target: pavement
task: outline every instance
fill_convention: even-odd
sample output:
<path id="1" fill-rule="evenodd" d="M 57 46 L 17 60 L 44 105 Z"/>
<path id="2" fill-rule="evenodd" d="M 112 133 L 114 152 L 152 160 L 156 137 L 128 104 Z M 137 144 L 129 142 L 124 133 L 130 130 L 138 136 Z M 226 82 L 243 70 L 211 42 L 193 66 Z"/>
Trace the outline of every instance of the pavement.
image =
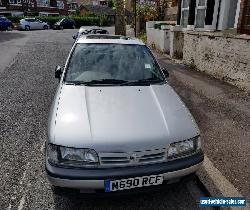
<path id="1" fill-rule="evenodd" d="M 201 135 L 203 143 L 203 147 L 208 161 L 204 165 L 210 175 L 215 177 L 213 181 L 219 184 L 223 190 L 221 194 L 230 196 L 230 193 L 227 193 L 228 189 L 225 185 L 232 185 L 233 191 L 239 191 L 236 194 L 250 197 L 250 141 L 250 95 L 233 86 L 209 76 L 201 72 L 189 69 L 187 66 L 174 62 L 164 55 L 157 54 L 158 59 L 162 65 L 166 67 L 170 73 L 169 82 L 190 110 L 197 122 L 201 131 Z M 207 165 L 214 164 L 209 170 Z M 220 177 L 219 180 L 226 180 L 219 183 L 217 178 Z M 219 172 L 222 175 L 216 176 Z M 209 181 L 205 179 L 204 182 Z M 203 173 L 201 176 L 205 176 Z"/>
<path id="2" fill-rule="evenodd" d="M 154 209 L 158 210 L 169 209 L 188 209 L 192 210 L 201 209 L 198 204 L 199 198 L 206 195 L 206 194 L 197 182 L 193 181 L 177 183 L 172 185 L 167 185 L 155 192 L 120 196 L 91 197 L 87 197 L 81 194 L 66 190 L 62 191 L 58 194 L 54 194 L 46 178 L 44 167 L 44 143 L 46 139 L 47 124 L 47 120 L 50 107 L 58 82 L 54 77 L 54 70 L 56 65 L 63 66 L 73 43 L 72 36 L 76 31 L 72 30 L 55 31 L 49 30 L 47 31 L 11 32 L 4 32 L 0 33 L 0 105 L 0 161 L 1 165 L 0 170 L 0 205 L 1 209 L 16 209 L 20 210 L 27 209 L 91 209 L 95 210 L 102 209 L 118 210 L 133 209 Z M 190 83 L 186 86 L 184 75 L 189 73 L 173 73 L 176 70 L 172 70 L 170 78 L 171 84 L 175 87 L 196 117 L 203 130 L 210 126 L 215 130 L 215 125 L 207 125 L 203 120 L 203 114 L 199 115 L 200 111 L 193 102 L 182 96 L 187 95 L 195 98 L 196 93 L 190 93 Z M 219 136 L 221 142 L 222 136 L 213 131 L 208 132 L 210 139 L 210 143 L 218 144 L 213 140 L 212 136 Z M 210 156 L 213 157 L 212 153 L 207 142 L 205 148 Z M 182 75 L 180 80 L 177 79 L 178 74 Z M 216 117 L 209 108 L 212 117 Z M 216 123 L 220 123 L 220 119 L 216 118 Z M 238 162 L 236 163 L 243 164 L 247 162 L 242 159 L 243 163 Z M 242 137 L 243 133 L 236 132 Z M 203 100 L 197 96 L 198 101 Z M 223 109 L 228 109 L 223 105 Z M 242 100 L 241 107 L 244 105 Z M 214 156 L 215 160 L 219 159 Z"/>

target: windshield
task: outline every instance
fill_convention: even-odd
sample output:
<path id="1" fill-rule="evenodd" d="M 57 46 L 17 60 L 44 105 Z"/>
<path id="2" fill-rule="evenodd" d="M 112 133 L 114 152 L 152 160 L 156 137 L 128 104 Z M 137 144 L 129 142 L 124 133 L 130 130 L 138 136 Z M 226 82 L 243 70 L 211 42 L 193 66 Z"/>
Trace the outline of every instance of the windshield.
<path id="1" fill-rule="evenodd" d="M 104 80 L 108 81 L 130 81 L 147 80 L 164 81 L 164 78 L 157 63 L 155 61 L 149 50 L 146 46 L 138 45 L 109 44 L 108 44 L 77 44 L 69 62 L 65 79 L 66 82 L 87 82 Z"/>
<path id="2" fill-rule="evenodd" d="M 60 20 L 55 23 L 59 24 L 63 22 L 65 20 L 63 19 Z"/>

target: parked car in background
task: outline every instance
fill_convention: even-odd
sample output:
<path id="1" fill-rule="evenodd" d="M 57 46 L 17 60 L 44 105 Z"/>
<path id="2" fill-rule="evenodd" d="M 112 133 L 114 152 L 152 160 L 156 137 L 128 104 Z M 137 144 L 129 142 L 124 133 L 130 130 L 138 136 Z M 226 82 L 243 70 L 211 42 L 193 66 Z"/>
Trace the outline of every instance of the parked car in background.
<path id="1" fill-rule="evenodd" d="M 64 18 L 54 24 L 53 29 L 57 30 L 60 29 L 72 29 L 76 27 L 76 24 L 74 20 L 69 18 Z"/>
<path id="2" fill-rule="evenodd" d="M 89 27 L 88 30 L 85 26 L 81 26 L 83 27 L 80 27 L 79 31 L 73 36 L 73 39 L 77 40 L 80 36 L 90 34 L 109 34 L 109 32 L 105 29 L 103 29 L 98 27 L 94 28 L 96 27 L 90 29 Z"/>
<path id="3" fill-rule="evenodd" d="M 190 176 L 198 170 L 203 162 L 204 157 L 201 147 L 200 131 L 193 117 L 180 98 L 166 80 L 168 73 L 166 69 L 161 68 L 150 50 L 145 44 L 138 40 L 122 36 L 91 34 L 78 38 L 69 55 L 64 68 L 57 66 L 55 75 L 60 81 L 52 106 L 49 118 L 48 137 L 46 143 L 46 170 L 49 181 L 53 186 L 76 188 L 90 192 L 98 190 L 109 192 L 150 186 L 176 182 L 186 176 Z M 55 188 L 57 193 L 59 188 Z"/>
<path id="4" fill-rule="evenodd" d="M 12 30 L 13 26 L 12 22 L 5 17 L 0 17 L 0 31 Z"/>
<path id="5" fill-rule="evenodd" d="M 94 28 L 96 29 L 91 29 L 88 34 L 109 34 L 109 33 L 106 29 L 98 28 Z"/>
<path id="6" fill-rule="evenodd" d="M 48 30 L 49 28 L 49 27 L 48 23 L 47 23 L 35 18 L 23 18 L 25 19 L 21 19 L 17 25 L 17 29 L 22 30 L 27 30 L 25 31 L 34 30 L 40 30 L 38 29 Z"/>
<path id="7" fill-rule="evenodd" d="M 87 34 L 88 33 L 90 29 L 85 27 L 86 26 L 81 26 L 77 34 L 79 35 L 79 36 L 83 34 Z M 94 27 L 95 27 L 95 26 L 94 25 Z"/>

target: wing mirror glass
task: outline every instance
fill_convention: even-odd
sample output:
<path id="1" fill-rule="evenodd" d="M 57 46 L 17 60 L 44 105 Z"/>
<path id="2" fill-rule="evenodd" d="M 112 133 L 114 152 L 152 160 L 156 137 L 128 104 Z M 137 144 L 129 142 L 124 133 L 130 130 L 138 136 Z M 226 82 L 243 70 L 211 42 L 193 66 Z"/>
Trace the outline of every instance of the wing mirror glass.
<path id="1" fill-rule="evenodd" d="M 56 66 L 55 71 L 55 78 L 56 78 L 60 79 L 62 74 L 62 68 L 60 66 Z"/>
<path id="2" fill-rule="evenodd" d="M 168 68 L 162 67 L 162 70 L 165 76 L 165 77 L 169 77 L 169 73 L 167 69 Z"/>

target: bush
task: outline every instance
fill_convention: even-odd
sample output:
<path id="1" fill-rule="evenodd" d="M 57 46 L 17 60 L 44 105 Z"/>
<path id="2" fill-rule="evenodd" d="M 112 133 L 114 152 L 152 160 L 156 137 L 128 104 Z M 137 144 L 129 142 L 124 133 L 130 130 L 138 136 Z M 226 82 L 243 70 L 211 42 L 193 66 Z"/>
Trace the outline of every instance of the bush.
<path id="1" fill-rule="evenodd" d="M 9 16 L 6 18 L 10 20 L 10 21 L 14 23 L 18 23 L 18 22 L 25 17 L 22 16 Z"/>
<path id="2" fill-rule="evenodd" d="M 99 26 L 100 24 L 100 17 L 83 16 L 82 16 L 74 16 L 76 17 L 71 17 L 75 20 L 76 24 L 77 29 L 78 28 L 84 25 L 85 26 Z"/>
<path id="3" fill-rule="evenodd" d="M 108 26 L 109 24 L 108 19 L 106 15 L 102 15 L 98 18 L 100 18 L 100 26 Z"/>
<path id="4" fill-rule="evenodd" d="M 63 18 L 64 17 L 56 16 L 52 17 L 54 16 L 39 16 L 37 17 L 36 18 L 44 22 L 46 22 L 50 25 L 56 24 L 55 23 Z"/>
<path id="5" fill-rule="evenodd" d="M 147 41 L 147 37 L 145 32 L 142 32 L 138 34 L 137 38 L 144 42 L 146 45 Z"/>

